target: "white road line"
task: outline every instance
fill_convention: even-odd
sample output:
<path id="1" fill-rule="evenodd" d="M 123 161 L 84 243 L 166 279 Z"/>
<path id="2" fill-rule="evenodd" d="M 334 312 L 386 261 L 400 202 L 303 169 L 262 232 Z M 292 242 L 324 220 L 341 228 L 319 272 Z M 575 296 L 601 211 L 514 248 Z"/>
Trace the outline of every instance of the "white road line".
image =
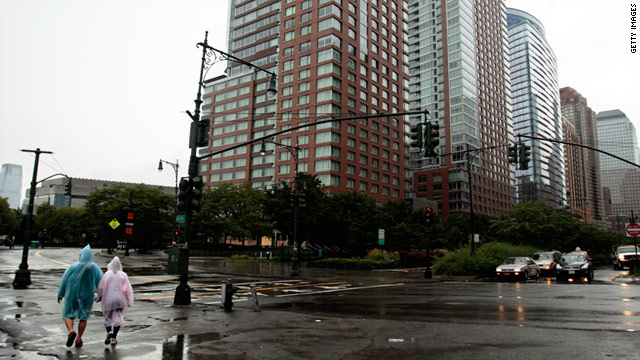
<path id="1" fill-rule="evenodd" d="M 326 290 L 322 291 L 310 292 L 291 294 L 276 295 L 275 297 L 287 297 L 291 296 L 310 295 L 335 292 L 352 290 L 369 289 L 373 288 L 390 287 L 395 286 L 404 285 L 404 283 L 397 283 L 395 284 L 391 284 L 377 285 L 357 287 L 353 287 L 341 289 Z"/>

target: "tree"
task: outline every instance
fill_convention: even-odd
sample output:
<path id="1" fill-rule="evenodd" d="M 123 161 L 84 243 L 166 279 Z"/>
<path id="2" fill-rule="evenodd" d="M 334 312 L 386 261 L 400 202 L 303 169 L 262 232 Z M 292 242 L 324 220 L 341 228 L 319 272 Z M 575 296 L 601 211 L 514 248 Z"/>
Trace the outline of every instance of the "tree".
<path id="1" fill-rule="evenodd" d="M 194 217 L 194 225 L 193 229 L 199 236 L 198 243 L 202 243 L 202 237 L 218 239 L 227 236 L 242 240 L 250 238 L 256 238 L 260 239 L 263 235 L 271 233 L 272 226 L 270 221 L 264 216 L 265 193 L 258 189 L 253 188 L 249 182 L 237 186 L 229 183 L 221 184 L 212 189 L 206 190 L 203 196 L 203 202 L 201 210 Z"/>
<path id="2" fill-rule="evenodd" d="M 16 232 L 18 231 L 19 226 L 19 222 L 18 218 L 15 213 L 10 207 L 7 199 L 0 197 L 0 235 L 7 235 L 10 237 Z"/>
<path id="3" fill-rule="evenodd" d="M 142 185 L 138 185 L 133 188 L 125 188 L 122 184 L 94 191 L 89 196 L 85 205 L 87 221 L 91 231 L 97 235 L 97 240 L 103 244 L 109 244 L 112 248 L 116 239 L 125 239 L 124 231 L 126 222 L 131 221 L 127 219 L 127 213 L 134 212 L 132 242 L 129 246 L 145 251 L 150 248 L 159 246 L 163 243 L 168 243 L 172 236 L 173 223 L 174 199 L 172 195 L 165 194 L 158 188 Z M 122 225 L 114 230 L 108 225 L 114 218 Z"/>
<path id="4" fill-rule="evenodd" d="M 390 201 L 385 203 L 380 212 L 379 228 L 385 228 L 385 248 L 392 250 L 402 250 L 421 249 L 426 247 L 427 218 L 425 209 L 414 210 L 411 204 L 405 201 Z"/>

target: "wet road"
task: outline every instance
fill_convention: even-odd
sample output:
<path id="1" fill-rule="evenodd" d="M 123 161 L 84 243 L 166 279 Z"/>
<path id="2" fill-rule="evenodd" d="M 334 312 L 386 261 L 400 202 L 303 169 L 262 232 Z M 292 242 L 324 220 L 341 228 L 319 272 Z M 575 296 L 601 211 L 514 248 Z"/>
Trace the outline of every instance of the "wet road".
<path id="1" fill-rule="evenodd" d="M 20 259 L 17 251 L 0 251 L 0 344 L 0 356 L 16 355 L 23 358 L 196 359 L 202 358 L 247 359 L 379 359 L 392 358 L 415 359 L 495 359 L 516 357 L 531 359 L 557 357 L 588 359 L 640 359 L 640 286 L 610 280 L 622 272 L 608 269 L 597 270 L 594 284 L 560 284 L 551 279 L 518 283 L 505 283 L 441 279 L 426 282 L 421 272 L 389 271 L 332 271 L 301 267 L 301 277 L 293 280 L 287 276 L 290 270 L 288 264 L 229 264 L 204 258 L 192 258 L 190 279 L 193 305 L 188 307 L 171 307 L 178 277 L 166 275 L 165 255 L 120 257 L 133 282 L 136 304 L 130 310 L 120 343 L 115 348 L 105 347 L 99 306 L 95 306 L 83 349 L 67 349 L 61 343 L 65 333 L 55 295 L 65 265 L 76 260 L 78 250 L 45 249 L 31 251 L 29 261 L 34 283 L 29 290 L 12 290 L 10 284 Z M 232 314 L 220 310 L 220 282 L 230 278 L 240 288 Z M 249 283 L 257 286 L 262 311 L 254 313 L 248 290 Z M 96 254 L 96 262 L 104 269 L 112 257 Z"/>

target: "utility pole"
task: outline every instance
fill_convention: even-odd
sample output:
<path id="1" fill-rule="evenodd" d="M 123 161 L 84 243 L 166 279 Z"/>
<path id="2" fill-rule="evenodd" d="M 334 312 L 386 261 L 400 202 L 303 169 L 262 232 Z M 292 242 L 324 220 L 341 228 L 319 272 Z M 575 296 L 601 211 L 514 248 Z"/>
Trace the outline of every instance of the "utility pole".
<path id="1" fill-rule="evenodd" d="M 12 286 L 16 289 L 24 289 L 31 284 L 30 271 L 28 268 L 28 255 L 30 242 L 29 238 L 30 226 L 32 221 L 34 202 L 36 191 L 38 166 L 40 154 L 51 154 L 54 152 L 48 151 L 43 151 L 38 148 L 35 150 L 20 150 L 23 152 L 28 152 L 35 153 L 35 157 L 33 173 L 30 188 L 30 198 L 29 196 L 27 219 L 25 227 L 25 235 L 23 248 L 22 261 L 18 269 L 15 273 L 15 278 Z"/>

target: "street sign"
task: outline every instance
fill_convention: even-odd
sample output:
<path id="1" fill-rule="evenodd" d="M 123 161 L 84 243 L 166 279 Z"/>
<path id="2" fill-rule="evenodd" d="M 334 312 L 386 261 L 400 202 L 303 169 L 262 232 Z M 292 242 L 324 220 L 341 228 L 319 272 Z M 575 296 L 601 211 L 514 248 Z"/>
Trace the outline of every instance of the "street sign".
<path id="1" fill-rule="evenodd" d="M 177 215 L 176 218 L 176 222 L 180 223 L 184 223 L 186 220 L 186 219 L 185 215 Z"/>
<path id="2" fill-rule="evenodd" d="M 128 234 L 132 234 L 132 228 L 130 227 L 128 227 L 124 230 L 126 230 L 125 233 Z"/>
<path id="3" fill-rule="evenodd" d="M 384 245 L 385 243 L 385 229 L 378 229 L 378 245 Z"/>
<path id="4" fill-rule="evenodd" d="M 134 213 L 133 212 L 129 212 L 127 215 L 127 219 L 129 220 L 133 220 L 134 216 Z"/>
<path id="5" fill-rule="evenodd" d="M 120 224 L 117 220 L 117 219 L 114 218 L 110 223 L 109 221 L 109 225 L 114 231 L 118 226 L 119 228 Z"/>
<path id="6" fill-rule="evenodd" d="M 626 232 L 628 237 L 636 237 L 640 236 L 640 224 L 636 223 L 630 223 L 626 225 Z"/>

